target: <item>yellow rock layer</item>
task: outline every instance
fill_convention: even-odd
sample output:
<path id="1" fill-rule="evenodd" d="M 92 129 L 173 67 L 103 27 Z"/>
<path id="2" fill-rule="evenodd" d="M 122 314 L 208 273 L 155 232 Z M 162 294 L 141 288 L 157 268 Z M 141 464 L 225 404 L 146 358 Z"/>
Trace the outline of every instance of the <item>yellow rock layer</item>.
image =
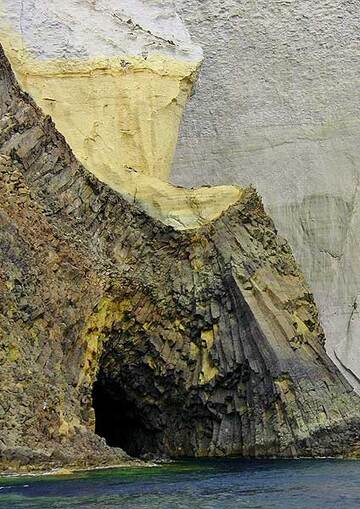
<path id="1" fill-rule="evenodd" d="M 241 198 L 242 190 L 233 186 L 208 187 L 189 190 L 173 186 L 167 182 L 176 146 L 181 117 L 200 63 L 184 62 L 168 57 L 153 55 L 147 58 L 137 57 L 116 57 L 78 61 L 60 60 L 35 60 L 27 50 L 21 38 L 9 32 L 0 34 L 2 43 L 21 85 L 35 100 L 45 113 L 51 116 L 57 128 L 65 137 L 79 161 L 100 180 L 122 194 L 125 198 L 138 204 L 152 216 L 177 229 L 195 228 L 215 219 L 226 209 Z"/>
<path id="2" fill-rule="evenodd" d="M 213 346 L 215 339 L 215 331 L 217 329 L 217 325 L 214 325 L 215 330 L 212 329 L 202 332 L 201 337 L 203 343 L 202 348 L 202 369 L 200 374 L 199 383 L 201 384 L 205 384 L 209 382 L 218 375 L 219 371 L 218 368 L 214 366 L 210 353 L 210 351 Z"/>
<path id="3" fill-rule="evenodd" d="M 82 334 L 82 339 L 85 345 L 84 352 L 84 356 L 82 362 L 82 368 L 79 375 L 78 386 L 82 385 L 86 382 L 91 385 L 97 373 L 99 362 L 99 357 L 102 351 L 103 343 L 108 339 L 104 331 L 111 328 L 114 322 L 122 320 L 126 310 L 132 307 L 130 300 L 114 301 L 107 297 L 103 297 L 97 306 L 96 312 L 90 316 L 84 327 Z"/>

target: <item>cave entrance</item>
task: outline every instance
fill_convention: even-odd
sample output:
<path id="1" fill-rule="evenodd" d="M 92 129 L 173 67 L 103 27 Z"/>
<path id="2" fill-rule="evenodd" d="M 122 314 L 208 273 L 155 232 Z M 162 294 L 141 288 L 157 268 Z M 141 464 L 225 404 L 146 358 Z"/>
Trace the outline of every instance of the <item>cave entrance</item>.
<path id="1" fill-rule="evenodd" d="M 104 438 L 109 446 L 121 448 L 131 456 L 136 457 L 141 457 L 149 453 L 154 453 L 155 438 L 154 431 L 145 423 L 145 417 L 131 398 L 126 390 L 118 385 L 98 379 L 94 384 L 93 389 L 93 406 L 95 413 L 95 420 L 96 424 L 95 433 Z"/>

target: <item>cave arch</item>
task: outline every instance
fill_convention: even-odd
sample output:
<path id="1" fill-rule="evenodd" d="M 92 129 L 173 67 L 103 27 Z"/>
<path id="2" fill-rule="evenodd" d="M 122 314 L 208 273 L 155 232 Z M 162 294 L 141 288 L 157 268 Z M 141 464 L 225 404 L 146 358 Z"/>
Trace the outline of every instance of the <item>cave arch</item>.
<path id="1" fill-rule="evenodd" d="M 138 406 L 127 392 L 125 388 L 120 386 L 113 381 L 108 380 L 100 374 L 100 375 L 93 385 L 92 394 L 93 407 L 95 412 L 95 430 L 96 434 L 104 438 L 109 446 L 121 448 L 132 457 L 140 457 L 151 452 L 151 447 L 153 432 L 147 425 Z"/>

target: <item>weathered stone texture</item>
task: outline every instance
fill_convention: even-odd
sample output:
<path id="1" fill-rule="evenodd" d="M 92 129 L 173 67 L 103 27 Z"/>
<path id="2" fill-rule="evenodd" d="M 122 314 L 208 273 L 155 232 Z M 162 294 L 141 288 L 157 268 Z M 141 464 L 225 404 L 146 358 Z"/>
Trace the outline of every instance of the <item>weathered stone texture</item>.
<path id="1" fill-rule="evenodd" d="M 109 2 L 80 0 L 64 2 L 56 0 L 42 4 L 27 0 L 4 0 L 0 6 L 0 39 L 22 89 L 30 94 L 44 113 L 50 115 L 56 127 L 65 137 L 77 159 L 100 180 L 119 192 L 132 203 L 136 203 L 151 216 L 178 229 L 194 228 L 216 218 L 240 197 L 242 190 L 234 186 L 204 187 L 196 190 L 177 187 L 167 183 L 178 137 L 178 130 L 184 106 L 192 90 L 201 64 L 202 52 L 199 46 L 194 45 L 184 25 L 174 9 L 174 2 L 113 0 Z"/>
<path id="2" fill-rule="evenodd" d="M 360 267 L 358 249 L 360 243 L 359 202 L 360 154 L 360 90 L 358 84 L 360 61 L 358 34 L 360 21 L 358 0 L 315 0 L 294 2 L 285 0 L 205 0 L 201 2 L 190 0 L 177 0 L 177 9 L 195 41 L 203 45 L 204 61 L 197 89 L 186 110 L 175 161 L 173 181 L 181 185 L 224 184 L 255 185 L 281 233 L 288 239 L 296 257 L 314 293 L 327 339 L 327 351 L 333 359 L 339 358 L 351 382 L 356 385 L 360 374 L 360 334 L 359 315 Z"/>
<path id="3" fill-rule="evenodd" d="M 125 436 L 130 452 L 178 455 L 312 456 L 317 455 L 355 455 L 359 453 L 360 400 L 324 352 L 324 338 L 313 299 L 285 241 L 279 238 L 254 189 L 247 189 L 239 202 L 211 224 L 185 233 L 155 221 L 83 169 L 53 125 L 15 83 L 3 53 L 0 58 L 1 267 L 1 341 L 2 361 L 0 370 L 1 468 L 77 464 L 118 463 L 124 455 L 108 448 L 93 432 L 92 386 L 94 381 L 107 393 L 116 409 L 118 395 L 122 393 L 137 420 L 137 428 Z"/>
<path id="4" fill-rule="evenodd" d="M 359 294 L 360 283 L 359 247 L 359 146 L 360 142 L 358 69 L 360 65 L 358 47 L 359 8 L 356 0 L 315 0 L 297 3 L 285 0 L 234 1 L 154 0 L 66 1 L 53 0 L 43 3 L 26 0 L 1 0 L 0 5 L 0 35 L 23 86 L 53 119 L 79 160 L 100 179 L 141 205 L 150 214 L 178 228 L 190 228 L 212 220 L 237 199 L 238 191 L 233 185 L 195 191 L 176 188 L 165 183 L 171 166 L 181 114 L 204 50 L 205 57 L 195 94 L 187 109 L 176 156 L 172 182 L 190 187 L 203 184 L 254 184 L 259 191 L 280 232 L 288 239 L 314 293 L 327 338 L 327 352 L 359 390 L 360 342 Z"/>

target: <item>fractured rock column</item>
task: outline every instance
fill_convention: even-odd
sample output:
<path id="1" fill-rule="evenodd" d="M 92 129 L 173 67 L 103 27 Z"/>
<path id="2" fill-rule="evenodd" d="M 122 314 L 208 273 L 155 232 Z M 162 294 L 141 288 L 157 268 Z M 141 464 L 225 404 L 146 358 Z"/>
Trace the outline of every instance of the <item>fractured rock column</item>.
<path id="1" fill-rule="evenodd" d="M 360 62 L 358 47 L 360 13 L 358 0 L 310 0 L 303 2 L 276 0 L 202 0 L 178 0 L 178 11 L 194 39 L 201 42 L 204 52 L 204 62 L 197 92 L 189 103 L 185 113 L 174 163 L 173 183 L 185 186 L 227 184 L 254 185 L 260 193 L 266 207 L 281 234 L 287 238 L 314 294 L 327 338 L 327 351 L 355 387 L 360 391 L 360 329 L 355 324 L 359 312 L 353 308 L 360 292 L 360 266 L 358 253 L 360 240 L 359 205 L 360 154 L 360 90 L 358 85 Z"/>
<path id="2" fill-rule="evenodd" d="M 219 186 L 215 189 L 202 188 L 195 191 L 176 188 L 167 183 L 177 142 L 179 126 L 184 106 L 190 94 L 202 60 L 202 50 L 192 43 L 185 27 L 176 13 L 172 2 L 130 2 L 74 1 L 62 2 L 54 0 L 43 5 L 27 0 L 1 0 L 0 5 L 0 39 L 21 85 L 35 100 L 45 113 L 51 116 L 57 128 L 65 137 L 79 161 L 98 178 L 120 192 L 129 201 L 138 203 L 151 215 L 179 229 L 195 227 L 217 217 L 241 196 L 241 190 L 233 186 Z"/>
<path id="3" fill-rule="evenodd" d="M 0 313 L 1 378 L 0 397 L 1 424 L 0 468 L 27 469 L 64 465 L 81 466 L 112 464 L 126 459 L 123 452 L 109 447 L 94 432 L 93 385 L 95 381 L 107 395 L 114 409 L 130 414 L 127 421 L 116 420 L 121 440 L 110 445 L 126 445 L 128 452 L 200 456 L 220 456 L 232 454 L 254 457 L 342 456 L 357 457 L 360 452 L 360 399 L 324 352 L 324 336 L 313 299 L 285 240 L 279 238 L 254 189 L 244 189 L 239 200 L 216 220 L 195 229 L 180 231 L 153 218 L 82 168 L 52 122 L 18 86 L 3 53 L 0 57 L 0 195 L 0 282 L 2 294 Z M 136 419 L 137 428 L 128 426 Z"/>

